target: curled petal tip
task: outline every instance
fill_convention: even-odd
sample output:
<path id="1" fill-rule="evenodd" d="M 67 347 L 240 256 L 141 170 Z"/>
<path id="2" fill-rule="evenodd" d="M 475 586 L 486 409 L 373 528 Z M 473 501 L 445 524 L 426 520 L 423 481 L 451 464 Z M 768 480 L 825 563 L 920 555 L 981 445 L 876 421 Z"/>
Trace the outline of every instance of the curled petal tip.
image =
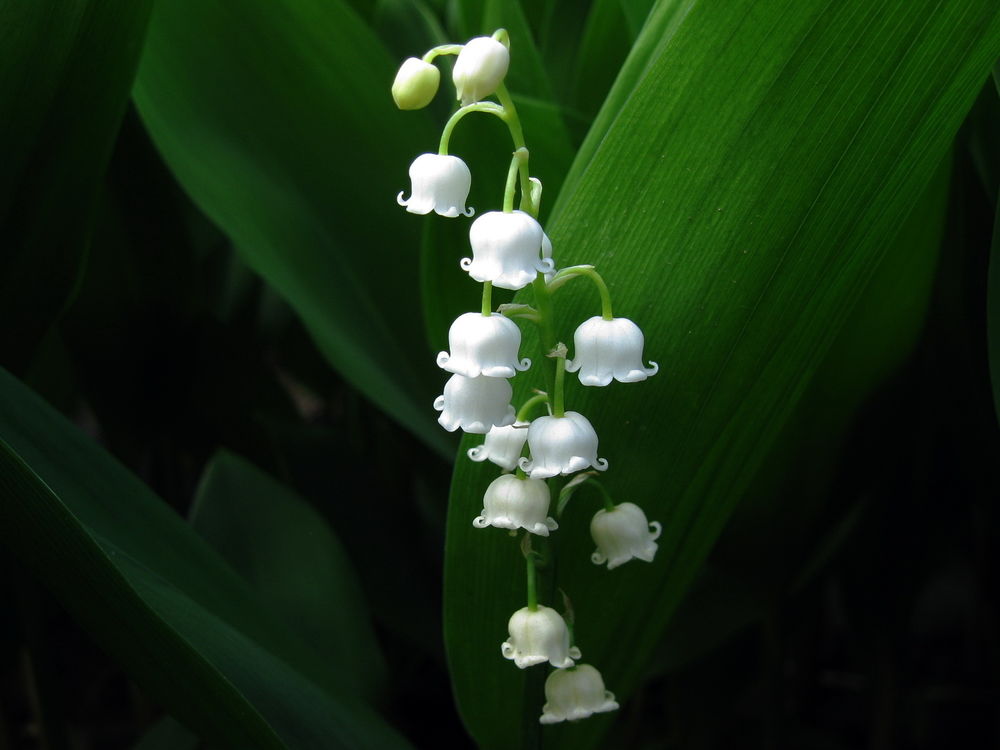
<path id="1" fill-rule="evenodd" d="M 449 353 L 445 351 L 441 351 L 437 356 L 436 362 L 437 366 L 441 368 L 445 368 L 450 358 Z"/>
<path id="2" fill-rule="evenodd" d="M 593 465 L 593 469 L 594 468 L 600 471 L 606 471 L 609 465 L 607 459 L 602 458 L 598 458 Z"/>
<path id="3" fill-rule="evenodd" d="M 475 518 L 472 523 L 474 527 L 479 528 L 486 528 L 489 524 L 484 516 L 482 515 Z"/>
<path id="4" fill-rule="evenodd" d="M 559 528 L 558 524 L 553 518 L 549 517 L 545 519 L 545 523 L 549 531 L 554 531 Z"/>
<path id="5" fill-rule="evenodd" d="M 657 521 L 653 521 L 648 524 L 652 532 L 651 540 L 657 540 L 661 534 L 662 530 L 661 524 Z"/>
<path id="6" fill-rule="evenodd" d="M 470 206 L 465 209 L 466 210 L 460 213 L 466 217 L 471 217 L 475 214 L 475 210 L 474 208 Z"/>
<path id="7" fill-rule="evenodd" d="M 444 407 L 444 394 L 438 396 L 435 400 L 433 404 L 433 408 L 438 411 L 443 411 Z"/>
<path id="8" fill-rule="evenodd" d="M 532 468 L 532 463 L 530 459 L 525 456 L 521 456 L 518 461 L 518 465 L 523 472 L 530 473 Z"/>
<path id="9" fill-rule="evenodd" d="M 487 459 L 487 455 L 485 450 L 485 446 L 482 445 L 471 448 L 467 452 L 469 459 L 475 462 L 481 462 Z"/>
<path id="10" fill-rule="evenodd" d="M 473 262 L 473 259 L 467 257 L 460 260 L 460 267 L 464 270 L 468 271 L 471 266 Z"/>
<path id="11" fill-rule="evenodd" d="M 565 371 L 571 373 L 575 372 L 579 370 L 581 366 L 579 360 L 575 360 L 565 359 Z"/>
<path id="12" fill-rule="evenodd" d="M 520 371 L 524 371 L 528 370 L 531 366 L 531 358 L 522 358 L 517 368 Z"/>
<path id="13" fill-rule="evenodd" d="M 595 551 L 591 556 L 591 560 L 594 564 L 598 565 L 602 565 L 608 560 L 600 551 Z"/>
<path id="14" fill-rule="evenodd" d="M 647 377 L 651 377 L 657 373 L 659 369 L 658 363 L 653 361 L 649 361 L 649 366 L 646 372 Z"/>
<path id="15" fill-rule="evenodd" d="M 403 196 L 405 191 L 400 191 L 397 196 L 397 204 L 404 207 L 408 205 L 408 200 L 404 199 Z"/>

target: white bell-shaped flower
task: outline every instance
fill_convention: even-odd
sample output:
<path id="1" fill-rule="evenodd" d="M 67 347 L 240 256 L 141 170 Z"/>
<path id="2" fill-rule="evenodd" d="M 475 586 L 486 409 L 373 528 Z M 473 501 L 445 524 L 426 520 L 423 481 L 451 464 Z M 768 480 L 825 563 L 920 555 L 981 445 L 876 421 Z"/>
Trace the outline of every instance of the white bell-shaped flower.
<path id="1" fill-rule="evenodd" d="M 600 672 L 590 665 L 580 664 L 573 667 L 553 671 L 546 680 L 544 688 L 546 700 L 540 720 L 541 724 L 547 724 L 584 719 L 595 713 L 609 712 L 619 708 L 614 695 L 606 689 Z"/>
<path id="2" fill-rule="evenodd" d="M 398 71 L 391 88 L 393 98 L 398 108 L 402 110 L 415 110 L 424 108 L 429 104 L 438 90 L 440 78 L 440 73 L 437 67 L 432 64 L 418 58 L 410 57 L 405 60 Z"/>
<path id="3" fill-rule="evenodd" d="M 460 215 L 470 216 L 474 215 L 474 209 L 465 207 L 471 185 L 471 173 L 467 165 L 457 156 L 426 153 L 417 157 L 408 169 L 411 182 L 411 197 L 404 200 L 402 190 L 397 197 L 397 204 L 406 207 L 408 212 L 423 215 L 433 211 L 440 215 L 448 217 L 456 217 Z"/>
<path id="4" fill-rule="evenodd" d="M 642 332 L 634 322 L 625 318 L 615 318 L 608 320 L 596 315 L 580 324 L 574 334 L 575 359 L 566 361 L 566 371 L 571 372 L 579 371 L 580 383 L 589 386 L 606 386 L 614 379 L 626 383 L 642 381 L 658 372 L 658 365 L 652 361 L 647 369 L 642 362 L 644 339 Z"/>
<path id="5" fill-rule="evenodd" d="M 471 377 L 482 375 L 495 378 L 512 378 L 517 372 L 527 370 L 531 364 L 530 359 L 518 360 L 518 351 L 521 341 L 521 330 L 512 320 L 496 312 L 488 316 L 471 312 L 458 316 L 449 329 L 449 344 L 451 352 L 439 352 L 437 359 L 438 366 L 447 371 Z"/>
<path id="6" fill-rule="evenodd" d="M 558 528 L 557 522 L 548 515 L 551 494 L 545 482 L 535 479 L 522 479 L 512 474 L 504 474 L 493 481 L 486 490 L 484 497 L 484 508 L 481 515 L 474 519 L 473 525 L 479 529 L 489 526 L 514 530 L 522 528 L 533 534 L 545 536 Z"/>
<path id="7" fill-rule="evenodd" d="M 504 658 L 514 661 L 517 667 L 521 669 L 548 661 L 553 666 L 561 669 L 574 666 L 574 659 L 579 659 L 581 655 L 578 648 L 570 647 L 568 629 L 564 620 L 554 609 L 540 605 L 535 610 L 525 607 L 514 613 L 508 622 L 509 639 L 502 644 L 501 648 Z"/>
<path id="8" fill-rule="evenodd" d="M 434 409 L 442 412 L 437 420 L 447 431 L 452 432 L 459 428 L 468 433 L 486 434 L 494 426 L 502 426 L 512 424 L 515 419 L 515 411 L 511 404 L 512 390 L 508 380 L 501 378 L 492 378 L 483 376 L 471 378 L 454 373 L 445 385 L 443 395 L 437 397 L 434 403 Z"/>
<path id="9" fill-rule="evenodd" d="M 530 459 L 526 457 L 520 458 L 520 467 L 534 479 L 545 479 L 561 474 L 565 475 L 591 467 L 600 471 L 608 469 L 608 460 L 597 457 L 598 437 L 590 421 L 577 412 L 567 411 L 563 417 L 545 416 L 535 419 L 529 427 L 527 440 L 531 455 Z"/>
<path id="10" fill-rule="evenodd" d="M 507 213 L 493 211 L 482 215 L 470 226 L 470 241 L 474 257 L 461 259 L 461 267 L 468 272 L 473 279 L 480 282 L 490 281 L 494 286 L 512 290 L 520 289 L 532 282 L 538 272 L 547 273 L 553 270 L 554 264 L 551 258 L 541 258 L 544 234 L 540 225 L 531 215 L 519 210 Z"/>
<path id="11" fill-rule="evenodd" d="M 516 467 L 528 435 L 528 422 L 516 422 L 512 425 L 494 427 L 487 433 L 483 445 L 469 449 L 468 456 L 471 460 L 478 462 L 488 460 L 507 471 L 513 471 Z"/>
<path id="12" fill-rule="evenodd" d="M 591 558 L 596 565 L 603 565 L 606 561 L 609 571 L 635 558 L 651 563 L 658 547 L 655 541 L 661 534 L 662 528 L 659 522 L 648 522 L 646 515 L 640 507 L 632 503 L 626 502 L 615 506 L 614 510 L 610 511 L 602 509 L 595 514 L 590 525 L 591 535 L 597 547 Z"/>
<path id="13" fill-rule="evenodd" d="M 490 37 L 478 37 L 471 40 L 464 45 L 455 62 L 452 75 L 458 98 L 463 106 L 479 101 L 495 92 L 506 75 L 509 65 L 509 51 L 502 43 Z"/>

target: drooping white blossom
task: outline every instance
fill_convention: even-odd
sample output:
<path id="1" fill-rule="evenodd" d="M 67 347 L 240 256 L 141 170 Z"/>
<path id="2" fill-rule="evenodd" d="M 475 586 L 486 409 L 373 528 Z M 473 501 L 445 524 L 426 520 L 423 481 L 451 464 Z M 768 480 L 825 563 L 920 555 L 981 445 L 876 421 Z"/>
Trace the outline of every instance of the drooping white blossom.
<path id="1" fill-rule="evenodd" d="M 614 510 L 599 510 L 592 519 L 590 526 L 591 535 L 597 547 L 591 558 L 596 565 L 603 565 L 606 561 L 609 571 L 635 558 L 651 563 L 658 547 L 655 540 L 660 536 L 662 528 L 659 522 L 649 522 L 643 510 L 633 503 L 626 502 L 615 506 Z"/>
<path id="2" fill-rule="evenodd" d="M 489 526 L 514 530 L 522 528 L 533 534 L 545 536 L 558 528 L 557 522 L 548 516 L 551 494 L 546 484 L 541 480 L 527 478 L 523 479 L 511 474 L 504 474 L 493 481 L 486 490 L 484 497 L 484 508 L 481 515 L 474 519 L 473 525 L 480 529 Z"/>
<path id="3" fill-rule="evenodd" d="M 531 215 L 519 210 L 508 213 L 493 211 L 481 215 L 470 227 L 470 241 L 474 257 L 461 259 L 461 267 L 468 272 L 473 279 L 480 282 L 490 282 L 497 287 L 513 290 L 521 289 L 534 280 L 538 272 L 547 273 L 553 270 L 554 264 L 551 258 L 541 258 L 544 234 L 540 225 Z"/>
<path id="4" fill-rule="evenodd" d="M 539 604 L 535 610 L 525 607 L 515 612 L 508 622 L 509 639 L 502 644 L 501 649 L 504 658 L 514 661 L 518 668 L 524 668 L 547 661 L 553 666 L 561 669 L 574 666 L 574 659 L 579 659 L 581 655 L 579 649 L 569 645 L 569 633 L 564 619 L 553 609 Z"/>
<path id="5" fill-rule="evenodd" d="M 534 479 L 544 479 L 563 474 L 568 474 L 591 467 L 600 471 L 608 469 L 608 460 L 597 457 L 598 437 L 589 420 L 577 412 L 567 411 L 563 417 L 545 416 L 535 419 L 529 427 L 527 440 L 531 456 L 520 458 L 520 467 Z"/>
<path id="6" fill-rule="evenodd" d="M 452 75 L 457 95 L 463 106 L 479 101 L 495 92 L 506 75 L 509 65 L 509 51 L 502 43 L 491 37 L 478 37 L 471 40 L 464 45 L 455 62 Z"/>
<path id="7" fill-rule="evenodd" d="M 478 462 L 488 460 L 507 471 L 513 471 L 516 467 L 528 435 L 528 422 L 516 422 L 512 425 L 494 427 L 487 433 L 483 445 L 470 448 L 467 456 L 472 460 Z"/>
<path id="8" fill-rule="evenodd" d="M 426 153 L 417 157 L 408 169 L 411 182 L 411 196 L 407 199 L 403 198 L 403 190 L 397 195 L 397 204 L 406 207 L 408 212 L 423 215 L 433 211 L 440 215 L 453 218 L 461 215 L 472 216 L 475 209 L 465 207 L 471 185 L 471 173 L 467 165 L 457 156 Z"/>
<path id="9" fill-rule="evenodd" d="M 425 108 L 433 98 L 439 88 L 440 73 L 437 67 L 432 64 L 418 58 L 410 57 L 405 60 L 398 71 L 391 88 L 393 98 L 398 108 L 402 110 L 415 110 Z"/>
<path id="10" fill-rule="evenodd" d="M 619 709 L 614 694 L 606 689 L 600 672 L 590 665 L 580 664 L 573 667 L 553 671 L 546 680 L 544 689 L 546 700 L 539 723 L 547 724 L 584 719 L 595 713 L 601 713 Z"/>
<path id="11" fill-rule="evenodd" d="M 518 351 L 521 340 L 521 330 L 512 320 L 496 312 L 488 316 L 470 312 L 459 316 L 452 324 L 449 331 L 450 352 L 439 352 L 437 359 L 438 366 L 448 371 L 471 377 L 482 375 L 498 378 L 511 378 L 519 371 L 524 371 L 530 367 L 531 359 L 518 360 Z"/>
<path id="12" fill-rule="evenodd" d="M 638 326 L 627 318 L 616 318 L 606 320 L 596 315 L 579 325 L 574 334 L 574 359 L 566 361 L 566 371 L 579 373 L 580 383 L 589 386 L 606 386 L 614 379 L 624 383 L 639 382 L 658 372 L 658 365 L 652 361 L 647 368 L 642 361 L 644 338 Z"/>
<path id="13" fill-rule="evenodd" d="M 445 385 L 443 395 L 437 397 L 434 403 L 434 409 L 442 412 L 437 420 L 447 431 L 452 432 L 459 428 L 468 433 L 486 434 L 494 426 L 502 426 L 512 424 L 515 419 L 514 409 L 510 402 L 512 395 L 512 389 L 507 379 L 482 376 L 471 378 L 454 373 Z"/>

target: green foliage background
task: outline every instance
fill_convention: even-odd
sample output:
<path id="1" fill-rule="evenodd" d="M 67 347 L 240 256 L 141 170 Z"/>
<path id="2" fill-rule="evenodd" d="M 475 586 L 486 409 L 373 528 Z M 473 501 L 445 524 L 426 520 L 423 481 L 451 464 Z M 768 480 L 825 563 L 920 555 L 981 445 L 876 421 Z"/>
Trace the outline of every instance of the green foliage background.
<path id="1" fill-rule="evenodd" d="M 991 0 L 745 0 L 441 1 L 429 0 L 0 0 L 0 303 L 5 313 L 0 398 L 0 747 L 266 748 L 529 747 L 935 747 L 997 743 L 996 526 L 997 280 L 1000 104 L 991 70 L 1000 55 L 1000 9 Z M 392 203 L 413 157 L 432 148 L 452 105 L 449 83 L 426 112 L 397 112 L 387 91 L 399 61 L 442 42 L 459 42 L 503 26 L 513 39 L 509 87 L 521 112 L 558 265 L 594 262 L 611 285 L 616 313 L 639 322 L 661 373 L 641 385 L 568 389 L 567 404 L 593 421 L 610 464 L 605 486 L 665 525 L 656 561 L 607 572 L 589 564 L 588 495 L 573 500 L 545 551 L 543 601 L 572 597 L 578 643 L 624 706 L 618 713 L 540 730 L 542 668 L 521 672 L 499 657 L 507 617 L 524 603 L 522 564 L 513 539 L 471 528 L 493 470 L 463 457 L 481 439 L 444 434 L 430 406 L 444 379 L 432 362 L 455 315 L 478 306 L 478 290 L 456 263 L 466 254 L 468 221 L 410 216 Z M 499 123 L 469 117 L 451 142 L 475 175 L 470 203 L 482 212 L 499 206 L 510 146 Z M 579 282 L 558 293 L 560 338 L 597 310 L 593 293 Z M 541 384 L 529 375 L 515 379 L 516 399 Z M 525 352 L 540 360 L 533 331 L 525 329 Z"/>

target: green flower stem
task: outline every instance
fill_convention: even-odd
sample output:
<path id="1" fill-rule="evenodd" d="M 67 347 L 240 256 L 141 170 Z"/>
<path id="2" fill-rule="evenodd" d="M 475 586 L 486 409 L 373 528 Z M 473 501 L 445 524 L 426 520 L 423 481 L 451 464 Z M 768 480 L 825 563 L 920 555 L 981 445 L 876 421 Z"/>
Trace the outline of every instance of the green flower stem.
<path id="1" fill-rule="evenodd" d="M 592 478 L 586 483 L 590 484 L 598 490 L 602 497 L 604 504 L 604 509 L 609 512 L 613 511 L 616 507 L 610 495 L 606 489 L 598 480 Z"/>
<path id="2" fill-rule="evenodd" d="M 564 417 L 564 388 L 565 366 L 565 354 L 555 356 L 556 361 L 556 365 L 554 385 L 552 410 L 555 417 Z"/>
<path id="3" fill-rule="evenodd" d="M 613 314 L 610 293 L 606 284 L 600 274 L 591 265 L 580 265 L 566 268 L 557 272 L 547 286 L 550 293 L 554 293 L 559 288 L 573 278 L 582 276 L 590 279 L 596 287 L 600 295 L 602 307 L 602 316 L 604 320 L 613 320 Z"/>
<path id="4" fill-rule="evenodd" d="M 437 46 L 429 50 L 423 55 L 422 60 L 428 63 L 432 63 L 436 57 L 444 55 L 459 55 L 464 46 L 464 45 L 453 44 Z"/>
<path id="5" fill-rule="evenodd" d="M 485 112 L 493 114 L 506 122 L 507 118 L 503 107 L 493 102 L 479 102 L 464 106 L 457 110 L 449 119 L 443 129 L 439 145 L 439 155 L 447 155 L 451 135 L 458 122 L 468 114 L 472 112 Z"/>
<path id="6" fill-rule="evenodd" d="M 484 317 L 490 317 L 492 313 L 492 284 L 489 280 L 483 283 L 482 305 L 481 312 Z"/>
<path id="7" fill-rule="evenodd" d="M 527 579 L 527 605 L 530 611 L 536 611 L 538 607 L 536 584 L 536 576 L 534 554 L 535 553 L 529 549 L 525 555 Z"/>
<path id="8" fill-rule="evenodd" d="M 532 409 L 539 404 L 548 402 L 548 394 L 543 392 L 529 398 L 519 409 L 516 416 L 516 421 L 521 422 L 529 421 L 528 417 Z"/>
<path id="9" fill-rule="evenodd" d="M 543 274 L 539 272 L 532 284 L 534 299 L 534 306 L 538 314 L 538 319 L 541 359 L 543 372 L 546 384 L 546 390 L 550 393 L 554 393 L 554 385 L 555 373 L 554 364 L 547 355 L 556 347 L 557 342 L 554 324 L 554 317 L 551 291 L 547 288 Z"/>
<path id="10" fill-rule="evenodd" d="M 520 159 L 518 155 L 523 152 L 519 148 L 513 155 L 508 172 L 505 187 L 502 211 L 510 214 L 513 210 L 514 195 L 516 186 L 516 181 L 520 163 Z"/>
<path id="11" fill-rule="evenodd" d="M 496 92 L 497 97 L 505 112 L 504 119 L 508 126 L 515 149 L 527 148 L 516 107 L 504 83 L 501 82 Z M 537 218 L 538 206 L 533 205 L 531 198 L 530 177 L 527 154 L 519 166 L 519 170 L 521 185 L 521 200 L 519 208 Z"/>

